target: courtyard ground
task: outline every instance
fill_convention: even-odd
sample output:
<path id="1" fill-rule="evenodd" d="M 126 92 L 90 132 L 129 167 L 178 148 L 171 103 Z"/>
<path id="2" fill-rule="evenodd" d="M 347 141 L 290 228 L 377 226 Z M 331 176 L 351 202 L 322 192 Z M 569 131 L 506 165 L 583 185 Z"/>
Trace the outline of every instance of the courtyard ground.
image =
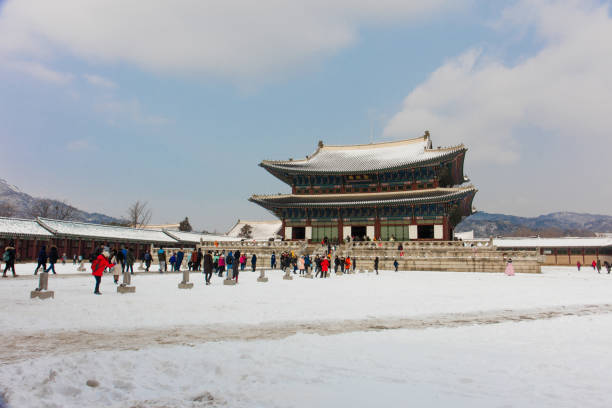
<path id="1" fill-rule="evenodd" d="M 608 382 L 612 359 L 610 340 L 612 333 L 612 277 L 586 268 L 577 273 L 574 268 L 546 267 L 543 274 L 508 277 L 503 274 L 387 271 L 313 279 L 282 280 L 282 271 L 269 272 L 269 283 L 256 283 L 258 273 L 242 272 L 238 286 L 223 286 L 222 279 L 214 276 L 212 286 L 204 286 L 201 273 L 191 273 L 194 289 L 178 290 L 179 274 L 135 274 L 136 294 L 117 294 L 111 275 L 103 276 L 102 296 L 93 295 L 93 277 L 75 274 L 72 264 L 58 267 L 58 275 L 50 276 L 48 288 L 55 291 L 55 300 L 29 299 L 29 293 L 36 285 L 32 265 L 17 265 L 19 277 L 0 280 L 2 344 L 0 351 L 0 389 L 10 407 L 61 407 L 94 406 L 131 407 L 197 407 L 212 406 L 253 407 L 370 406 L 382 404 L 393 406 L 526 407 L 611 407 Z M 87 387 L 87 379 L 99 382 L 99 387 Z"/>

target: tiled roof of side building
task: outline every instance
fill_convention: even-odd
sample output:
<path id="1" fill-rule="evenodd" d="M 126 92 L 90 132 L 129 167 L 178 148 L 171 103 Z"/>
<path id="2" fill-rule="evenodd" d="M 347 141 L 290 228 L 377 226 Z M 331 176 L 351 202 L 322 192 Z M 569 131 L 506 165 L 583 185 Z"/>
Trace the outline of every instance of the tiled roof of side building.
<path id="1" fill-rule="evenodd" d="M 254 195 L 249 200 L 268 208 L 271 207 L 279 208 L 284 207 L 319 207 L 338 206 L 342 207 L 372 205 L 381 204 L 412 204 L 449 201 L 457 198 L 461 198 L 477 192 L 477 189 L 473 186 L 467 186 L 455 188 L 438 188 L 426 190 L 415 190 L 395 192 L 342 194 L 308 195 L 297 195 L 293 194 L 260 196 Z"/>
<path id="2" fill-rule="evenodd" d="M 259 165 L 271 171 L 284 171 L 289 173 L 336 174 L 345 174 L 376 171 L 384 169 L 390 169 L 406 167 L 440 160 L 468 150 L 462 145 L 446 148 L 432 149 L 431 142 L 428 134 L 422 137 L 400 141 L 360 145 L 334 146 L 320 146 L 314 154 L 306 159 L 281 161 L 265 160 Z"/>
<path id="3" fill-rule="evenodd" d="M 205 241 L 240 241 L 238 239 L 224 235 L 203 234 L 201 233 L 193 232 L 177 231 L 173 230 L 169 231 L 167 230 L 163 230 L 166 234 L 180 242 L 187 243 L 193 243 L 197 244 L 200 243 L 200 240 Z"/>
<path id="4" fill-rule="evenodd" d="M 494 238 L 493 241 L 494 245 L 501 248 L 573 248 L 596 247 L 612 247 L 612 238 L 602 237 L 573 237 L 551 238 L 542 238 L 536 237 L 534 238 Z"/>
<path id="5" fill-rule="evenodd" d="M 58 235 L 116 240 L 135 241 L 141 242 L 160 243 L 175 244 L 178 242 L 161 230 L 151 230 L 135 228 L 116 226 L 70 221 L 64 221 L 42 218 L 38 218 L 39 223 L 52 232 Z"/>
<path id="6" fill-rule="evenodd" d="M 49 238 L 53 237 L 53 234 L 39 224 L 36 220 L 0 217 L 0 236 L 6 236 L 11 237 L 15 236 L 32 237 Z"/>

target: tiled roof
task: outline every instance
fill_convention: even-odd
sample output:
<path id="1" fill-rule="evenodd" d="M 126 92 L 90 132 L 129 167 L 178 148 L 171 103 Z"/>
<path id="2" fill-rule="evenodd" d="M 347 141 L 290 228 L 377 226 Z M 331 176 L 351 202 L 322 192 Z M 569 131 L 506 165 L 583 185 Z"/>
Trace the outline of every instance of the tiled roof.
<path id="1" fill-rule="evenodd" d="M 494 238 L 493 241 L 494 245 L 501 248 L 569 248 L 573 247 L 577 248 L 590 247 L 608 247 L 612 246 L 612 238 L 600 237 L 578 237 L 574 238 L 570 237 L 565 238 Z"/>
<path id="2" fill-rule="evenodd" d="M 48 229 L 58 235 L 80 237 L 121 240 L 157 243 L 176 243 L 177 241 L 160 230 L 152 230 L 124 227 L 69 221 L 62 221 L 43 218 L 37 220 Z"/>
<path id="3" fill-rule="evenodd" d="M 40 225 L 34 220 L 0 217 L 0 236 L 14 236 L 12 235 L 50 238 L 54 235 Z"/>
<path id="4" fill-rule="evenodd" d="M 450 201 L 457 198 L 461 198 L 471 194 L 475 194 L 477 190 L 474 186 L 467 186 L 456 188 L 439 188 L 424 190 L 417 190 L 393 192 L 360 193 L 352 194 L 335 194 L 307 195 L 285 194 L 261 196 L 255 195 L 248 199 L 267 208 L 300 207 L 328 207 L 333 206 L 342 207 L 346 207 L 383 204 L 412 204 Z"/>
<path id="5" fill-rule="evenodd" d="M 173 231 L 164 230 L 165 233 L 178 241 L 186 243 L 200 243 L 200 238 L 204 241 L 237 241 L 238 239 L 223 235 L 202 234 L 193 232 L 177 231 L 171 230 Z"/>
<path id="6" fill-rule="evenodd" d="M 249 224 L 252 228 L 251 236 L 253 240 L 262 240 L 266 241 L 271 238 L 274 238 L 281 228 L 282 222 L 277 220 L 269 221 L 259 221 L 239 220 L 226 235 L 237 238 L 243 226 Z"/>
<path id="7" fill-rule="evenodd" d="M 271 171 L 284 171 L 290 173 L 302 173 L 343 174 L 365 172 L 406 167 L 440 160 L 467 150 L 463 145 L 448 148 L 432 149 L 430 140 L 428 135 L 418 138 L 392 142 L 362 145 L 334 146 L 322 146 L 311 156 L 302 160 L 274 161 L 265 160 L 259 165 Z"/>

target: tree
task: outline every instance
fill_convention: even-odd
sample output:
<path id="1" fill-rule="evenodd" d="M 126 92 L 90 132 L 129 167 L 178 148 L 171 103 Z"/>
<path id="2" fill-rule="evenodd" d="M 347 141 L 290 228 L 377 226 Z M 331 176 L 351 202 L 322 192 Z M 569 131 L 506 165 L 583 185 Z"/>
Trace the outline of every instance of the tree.
<path id="1" fill-rule="evenodd" d="M 250 224 L 246 224 L 244 225 L 243 225 L 239 232 L 238 237 L 245 238 L 252 238 L 252 232 L 253 228 Z"/>
<path id="2" fill-rule="evenodd" d="M 179 223 L 179 231 L 191 232 L 192 230 L 192 228 L 189 222 L 188 217 L 185 217 L 185 219 Z"/>
<path id="3" fill-rule="evenodd" d="M 0 216 L 5 217 L 11 217 L 13 216 L 15 212 L 15 208 L 14 207 L 11 203 L 7 202 L 2 202 L 4 203 L 0 203 Z"/>
<path id="4" fill-rule="evenodd" d="M 127 220 L 130 226 L 135 228 L 139 228 L 144 226 L 148 224 L 152 216 L 152 212 L 148 207 L 148 203 L 146 202 L 137 201 L 128 208 L 127 215 Z"/>
<path id="5" fill-rule="evenodd" d="M 30 207 L 28 212 L 30 216 L 35 218 L 37 217 L 50 218 L 60 220 L 71 220 L 75 219 L 77 209 L 64 201 L 60 201 L 47 199 L 35 199 L 34 203 Z"/>

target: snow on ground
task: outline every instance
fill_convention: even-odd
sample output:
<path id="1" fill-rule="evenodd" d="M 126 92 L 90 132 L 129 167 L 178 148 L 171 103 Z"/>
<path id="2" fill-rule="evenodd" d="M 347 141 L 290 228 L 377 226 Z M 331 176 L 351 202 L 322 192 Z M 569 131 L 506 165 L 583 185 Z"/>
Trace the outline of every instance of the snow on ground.
<path id="1" fill-rule="evenodd" d="M 104 275 L 101 287 L 102 296 L 93 295 L 94 279 L 90 275 L 67 277 L 57 275 L 49 277 L 49 289 L 55 291 L 55 300 L 31 300 L 28 293 L 38 285 L 34 279 L 6 278 L 0 281 L 0 294 L 5 306 L 0 309 L 0 325 L 6 331 L 28 331 L 74 329 L 117 329 L 197 325 L 216 323 L 251 324 L 278 321 L 332 320 L 421 315 L 505 309 L 519 309 L 549 306 L 604 303 L 612 300 L 612 275 L 598 275 L 587 269 L 580 273 L 553 269 L 541 275 L 524 274 L 508 277 L 503 274 L 436 272 L 399 272 L 383 271 L 377 276 L 373 273 L 336 276 L 326 279 L 306 279 L 297 277 L 292 281 L 282 280 L 282 271 L 269 272 L 269 283 L 255 282 L 259 273 L 241 272 L 237 286 L 223 286 L 222 278 L 214 277 L 212 286 L 204 286 L 202 273 L 191 273 L 191 280 L 196 283 L 193 290 L 178 290 L 177 285 L 181 278 L 179 274 L 135 274 L 132 281 L 137 293 L 124 295 L 117 293 L 111 275 Z"/>
<path id="2" fill-rule="evenodd" d="M 269 283 L 256 283 L 257 273 L 241 272 L 239 286 L 222 286 L 222 278 L 214 277 L 212 286 L 203 286 L 202 274 L 192 272 L 193 290 L 178 290 L 179 274 L 135 274 L 136 294 L 119 295 L 109 275 L 103 276 L 102 296 L 93 295 L 93 278 L 88 275 L 67 275 L 68 269 L 50 277 L 49 288 L 55 291 L 55 300 L 29 299 L 29 291 L 36 286 L 36 277 L 23 275 L 29 266 L 17 265 L 21 278 L 0 279 L 0 295 L 3 301 L 0 317 L 5 349 L 0 352 L 0 393 L 4 392 L 9 407 L 202 407 L 423 406 L 485 407 L 612 407 L 608 378 L 612 360 L 609 343 L 612 335 L 612 276 L 574 268 L 546 267 L 542 275 L 428 272 L 380 272 L 310 280 L 299 278 L 285 282 L 280 271 L 271 272 Z M 88 379 L 98 380 L 101 386 L 92 389 L 84 384 Z M 412 327 L 408 329 L 370 331 L 391 327 Z M 367 326 L 358 326 L 366 318 Z M 63 342 L 54 349 L 53 342 Z"/>

